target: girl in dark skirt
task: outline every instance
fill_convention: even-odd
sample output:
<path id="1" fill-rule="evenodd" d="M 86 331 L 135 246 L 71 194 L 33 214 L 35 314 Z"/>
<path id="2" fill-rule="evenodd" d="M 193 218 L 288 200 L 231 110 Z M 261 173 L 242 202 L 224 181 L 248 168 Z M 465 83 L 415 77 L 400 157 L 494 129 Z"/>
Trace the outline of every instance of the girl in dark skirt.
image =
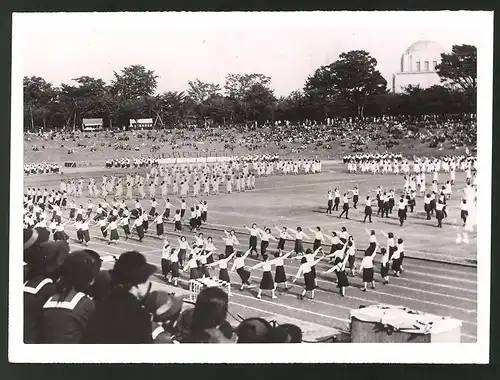
<path id="1" fill-rule="evenodd" d="M 69 237 L 64 230 L 64 225 L 68 223 L 67 221 L 66 223 L 57 225 L 56 230 L 54 234 L 54 241 L 60 240 L 65 241 L 66 241 L 70 238 Z"/>
<path id="2" fill-rule="evenodd" d="M 197 227 L 196 212 L 194 207 L 192 207 L 190 208 L 191 214 L 191 216 L 189 221 L 190 231 L 196 230 Z"/>
<path id="3" fill-rule="evenodd" d="M 173 251 L 172 252 L 169 259 L 170 263 L 171 277 L 169 281 L 169 282 L 173 281 L 175 286 L 177 286 L 178 282 L 179 274 L 179 262 L 178 255 L 180 251 L 181 250 L 177 249 Z"/>
<path id="4" fill-rule="evenodd" d="M 147 213 L 145 211 L 142 216 L 143 224 L 144 233 L 147 233 L 147 231 L 149 227 L 149 215 L 145 214 Z"/>
<path id="5" fill-rule="evenodd" d="M 343 260 L 339 257 L 336 257 L 335 260 L 334 267 L 322 273 L 327 274 L 335 271 L 337 278 L 337 286 L 342 297 L 346 296 L 345 295 L 345 288 L 351 285 L 350 284 L 347 275 L 345 271 L 346 264 L 349 256 L 346 254 Z"/>
<path id="6" fill-rule="evenodd" d="M 300 254 L 304 254 L 303 241 L 304 238 L 309 239 L 309 237 L 303 232 L 301 227 L 297 227 L 297 229 L 295 233 L 295 251 L 297 255 Z"/>
<path id="7" fill-rule="evenodd" d="M 364 285 L 363 291 L 366 291 L 367 287 L 367 283 L 371 283 L 372 287 L 372 289 L 375 289 L 374 276 L 373 259 L 376 255 L 376 251 L 371 254 L 372 255 L 369 254 L 364 257 L 361 263 L 360 269 L 360 273 L 362 273 L 362 277 Z"/>
<path id="8" fill-rule="evenodd" d="M 250 288 L 249 277 L 250 279 L 250 273 L 249 271 L 245 269 L 245 263 L 244 261 L 249 254 L 250 254 L 250 250 L 247 250 L 242 256 L 241 252 L 236 252 L 236 259 L 235 259 L 232 267 L 230 272 L 234 272 L 235 268 L 241 280 L 242 284 L 239 290 L 243 290 L 245 285 Z"/>
<path id="9" fill-rule="evenodd" d="M 73 225 L 76 229 L 77 234 L 77 238 L 79 242 L 79 243 L 83 243 L 84 238 L 83 233 L 81 227 L 81 223 L 79 220 L 77 223 L 76 221 Z"/>
<path id="10" fill-rule="evenodd" d="M 263 262 L 256 265 L 250 268 L 250 271 L 254 270 L 261 267 L 263 271 L 262 278 L 260 282 L 259 290 L 256 298 L 261 298 L 262 290 L 271 290 L 271 297 L 274 299 L 278 298 L 275 294 L 275 286 L 271 270 L 273 261 L 269 261 L 269 256 L 265 255 L 263 258 Z"/>
<path id="11" fill-rule="evenodd" d="M 367 253 L 368 251 L 370 255 L 375 251 L 377 246 L 379 246 L 379 244 L 376 238 L 375 230 L 371 230 L 370 233 L 365 227 L 365 230 L 369 236 L 370 241 L 369 246 L 366 250 Z"/>
<path id="12" fill-rule="evenodd" d="M 201 271 L 202 277 L 211 277 L 210 274 L 208 264 L 208 258 L 213 256 L 213 252 L 203 253 L 202 249 L 198 247 L 199 253 L 198 257 L 198 261 L 201 267 Z"/>
<path id="13" fill-rule="evenodd" d="M 180 265 L 182 266 L 186 258 L 186 254 L 187 250 L 188 250 L 192 251 L 191 246 L 190 248 L 188 241 L 187 243 L 186 238 L 185 236 L 181 236 L 181 237 L 177 239 L 179 244 L 179 248 L 180 250 L 178 256 L 179 260 L 178 260 Z"/>
<path id="14" fill-rule="evenodd" d="M 176 212 L 174 216 L 174 231 L 176 232 L 180 232 L 182 231 L 182 227 L 180 210 L 176 210 Z"/>
<path id="15" fill-rule="evenodd" d="M 403 264 L 404 254 L 404 242 L 402 238 L 398 238 L 397 242 L 397 246 L 400 257 L 400 265 L 399 263 L 400 268 L 400 272 L 404 272 Z"/>
<path id="16" fill-rule="evenodd" d="M 224 281 L 227 283 L 230 283 L 230 278 L 228 272 L 227 266 L 228 262 L 232 259 L 235 254 L 234 252 L 228 256 L 224 255 L 226 254 L 221 254 L 219 260 L 214 262 L 210 264 L 208 264 L 208 267 L 213 267 L 218 266 L 219 268 L 219 280 Z"/>
<path id="17" fill-rule="evenodd" d="M 155 213 L 155 217 L 154 222 L 156 225 L 156 230 L 157 236 L 163 236 L 164 234 L 164 224 L 162 215 L 160 215 L 157 213 Z"/>
<path id="18" fill-rule="evenodd" d="M 170 210 L 171 206 L 169 198 L 168 198 L 166 199 L 165 200 L 165 210 L 163 214 L 163 218 L 167 220 L 169 219 L 170 215 Z"/>
<path id="19" fill-rule="evenodd" d="M 205 254 L 208 254 L 209 252 L 214 253 L 216 250 L 216 248 L 213 243 L 212 237 L 208 237 L 205 243 Z M 207 264 L 212 264 L 214 261 L 213 254 L 207 257 Z M 199 235 L 203 236 L 202 234 Z"/>
<path id="20" fill-rule="evenodd" d="M 352 236 L 350 236 L 348 241 L 347 246 L 346 254 L 348 258 L 347 260 L 348 266 L 351 271 L 351 276 L 354 277 L 356 273 L 355 270 L 356 270 L 355 259 L 355 251 L 356 251 L 354 242 Z"/>
<path id="21" fill-rule="evenodd" d="M 267 250 L 269 246 L 269 240 L 271 239 L 275 241 L 277 241 L 271 234 L 271 229 L 265 227 L 264 230 L 260 229 L 258 229 L 259 235 L 261 239 L 261 255 L 264 256 L 267 252 Z"/>
<path id="22" fill-rule="evenodd" d="M 198 205 L 195 207 L 196 221 L 196 228 L 200 228 L 202 224 L 201 213 L 200 207 Z"/>
<path id="23" fill-rule="evenodd" d="M 245 224 L 244 226 L 250 233 L 249 244 L 249 248 L 251 251 L 251 255 L 256 254 L 254 255 L 258 256 L 257 245 L 257 238 L 259 235 L 259 231 L 256 224 L 254 223 L 251 228 L 248 228 Z"/>
<path id="24" fill-rule="evenodd" d="M 171 271 L 171 265 L 170 258 L 172 251 L 172 249 L 170 245 L 166 239 L 162 250 L 161 267 L 164 278 L 166 280 L 168 275 Z"/>
<path id="25" fill-rule="evenodd" d="M 108 243 L 109 244 L 110 244 L 119 240 L 118 229 L 117 231 L 118 225 L 117 221 L 114 217 L 109 224 L 107 228 L 107 229 L 110 233 L 110 237 Z"/>
<path id="26" fill-rule="evenodd" d="M 134 223 L 134 227 L 135 227 L 139 238 L 139 242 L 142 242 L 143 237 L 144 239 L 144 235 L 143 222 L 142 217 L 140 217 L 136 219 Z"/>
<path id="27" fill-rule="evenodd" d="M 394 241 L 394 235 L 391 231 L 387 234 L 386 234 L 382 231 L 381 232 L 387 239 L 387 248 L 389 256 L 389 260 L 391 260 L 394 253 L 396 249 L 396 245 Z"/>
<path id="28" fill-rule="evenodd" d="M 71 200 L 69 208 L 70 207 L 69 219 L 72 220 L 75 218 L 76 212 L 76 204 L 72 201 Z"/>
<path id="29" fill-rule="evenodd" d="M 151 204 L 151 208 L 149 214 L 152 218 L 153 217 L 156 215 L 156 208 L 158 204 L 155 199 L 156 198 L 152 198 Z"/>
<path id="30" fill-rule="evenodd" d="M 309 229 L 314 235 L 313 247 L 313 251 L 315 251 L 324 244 L 324 236 L 322 232 L 321 233 L 321 229 L 318 225 L 316 228 L 316 230 L 314 230 L 310 228 Z"/>
<path id="31" fill-rule="evenodd" d="M 65 190 L 62 196 L 61 205 L 61 207 L 64 209 L 66 207 L 67 203 L 67 194 Z"/>
<path id="32" fill-rule="evenodd" d="M 107 237 L 107 228 L 106 228 L 108 223 L 107 223 L 106 219 L 102 219 L 98 221 L 98 225 L 102 234 L 103 238 L 106 239 Z"/>
<path id="33" fill-rule="evenodd" d="M 128 216 L 124 216 L 121 220 L 121 224 L 123 228 L 125 235 L 125 239 L 128 240 L 128 236 L 130 235 L 129 218 Z"/>
<path id="34" fill-rule="evenodd" d="M 317 286 L 315 281 L 311 272 L 311 267 L 316 265 L 323 259 L 324 255 L 323 252 L 321 257 L 312 263 L 308 262 L 306 257 L 301 257 L 301 264 L 297 273 L 293 281 L 294 284 L 300 276 L 303 275 L 304 281 L 304 288 L 299 298 L 303 299 L 307 291 L 311 291 L 311 299 L 314 299 L 314 291 Z"/>
<path id="35" fill-rule="evenodd" d="M 90 240 L 89 227 L 89 223 L 85 220 L 84 219 L 81 223 L 81 226 L 84 243 L 87 247 Z"/>
<path id="36" fill-rule="evenodd" d="M 466 224 L 468 215 L 468 210 L 467 201 L 464 197 L 461 202 L 461 212 L 460 217 L 463 221 L 463 225 L 465 228 Z"/>
<path id="37" fill-rule="evenodd" d="M 275 285 L 275 290 L 277 284 L 284 284 L 284 287 L 286 291 L 288 289 L 286 273 L 285 272 L 284 264 L 284 260 L 290 256 L 294 251 L 294 250 L 291 251 L 285 254 L 279 253 L 281 252 L 276 252 L 275 255 L 276 258 L 273 260 L 275 265 L 275 275 L 274 279 Z"/>
<path id="38" fill-rule="evenodd" d="M 186 273 L 189 269 L 190 276 L 190 280 L 198 279 L 202 277 L 202 274 L 198 267 L 198 258 L 196 254 L 191 254 L 186 264 L 183 269 Z"/>
<path id="39" fill-rule="evenodd" d="M 366 223 L 366 219 L 368 218 L 370 223 L 372 223 L 372 218 L 371 220 L 372 212 L 372 202 L 370 196 L 367 196 L 365 200 L 365 207 L 364 214 L 365 214 L 364 218 L 363 223 Z"/>
<path id="40" fill-rule="evenodd" d="M 277 248 L 280 253 L 285 250 L 285 245 L 286 239 L 290 239 L 291 240 L 293 239 L 291 235 L 287 233 L 287 227 L 283 227 L 281 231 L 278 227 L 274 226 L 276 230 L 279 234 L 279 239 L 278 243 Z"/>
<path id="41" fill-rule="evenodd" d="M 235 235 L 235 231 L 233 229 L 229 232 L 228 232 L 224 230 L 226 237 L 221 237 L 221 238 L 225 243 L 225 255 L 226 257 L 232 254 L 234 250 L 233 244 L 239 244 L 239 242 Z"/>
<path id="42" fill-rule="evenodd" d="M 388 275 L 389 271 L 389 256 L 387 251 L 385 248 L 381 248 L 382 259 L 381 260 L 381 266 L 380 273 L 383 280 L 384 285 L 389 283 Z"/>

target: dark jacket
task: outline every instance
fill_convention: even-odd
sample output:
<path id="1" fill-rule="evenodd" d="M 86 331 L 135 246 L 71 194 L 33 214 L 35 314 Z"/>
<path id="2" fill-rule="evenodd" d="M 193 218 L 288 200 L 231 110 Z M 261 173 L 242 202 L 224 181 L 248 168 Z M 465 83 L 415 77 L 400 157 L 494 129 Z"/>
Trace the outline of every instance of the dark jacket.
<path id="1" fill-rule="evenodd" d="M 56 286 L 51 279 L 44 276 L 38 276 L 25 282 L 24 287 L 24 343 L 28 344 L 41 343 L 41 335 L 42 327 L 41 327 L 43 311 L 43 306 L 51 296 L 55 294 L 56 290 Z"/>
<path id="2" fill-rule="evenodd" d="M 83 332 L 94 311 L 94 301 L 89 298 L 86 294 L 79 292 L 71 291 L 66 295 L 62 295 L 58 293 L 49 298 L 43 307 L 42 338 L 42 343 L 67 344 L 75 344 L 80 342 Z"/>
<path id="3" fill-rule="evenodd" d="M 151 318 L 147 311 L 143 308 L 141 302 L 126 290 L 118 288 L 113 290 L 103 301 L 97 303 L 95 311 L 82 337 L 81 343 L 94 344 L 130 344 L 153 343 Z"/>

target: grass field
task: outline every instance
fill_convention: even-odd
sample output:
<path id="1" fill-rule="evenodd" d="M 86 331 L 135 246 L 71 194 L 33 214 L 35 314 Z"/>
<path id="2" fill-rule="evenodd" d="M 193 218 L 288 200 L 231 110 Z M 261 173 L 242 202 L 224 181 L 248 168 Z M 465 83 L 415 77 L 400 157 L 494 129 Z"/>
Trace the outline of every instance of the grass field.
<path id="1" fill-rule="evenodd" d="M 340 187 L 341 192 L 359 185 L 361 199 L 378 185 L 399 190 L 403 184 L 402 176 L 354 175 L 346 173 L 343 165 L 323 165 L 323 173 L 315 175 L 279 176 L 256 179 L 256 191 L 219 195 L 202 198 L 208 201 L 208 223 L 202 230 L 206 236 L 213 236 L 219 249 L 223 248 L 221 238 L 223 229 L 235 228 L 241 244 L 238 249 L 246 250 L 249 236 L 244 233 L 243 224 L 256 223 L 260 226 L 285 225 L 294 229 L 299 225 L 312 237 L 307 228 L 318 226 L 326 233 L 333 230 L 338 231 L 343 225 L 354 236 L 358 250 L 368 247 L 368 238 L 364 228 L 375 229 L 381 245 L 385 245 L 385 239 L 379 231 L 392 232 L 404 239 L 407 257 L 465 262 L 477 259 L 476 233 L 470 234 L 470 244 L 456 244 L 455 240 L 460 226 L 459 192 L 464 183 L 464 173 L 457 173 L 457 180 L 449 206 L 448 218 L 444 220 L 442 229 L 437 228 L 436 220 L 427 221 L 423 212 L 423 199 L 417 199 L 416 213 L 410 214 L 404 226 L 400 227 L 395 213 L 389 219 L 373 217 L 373 224 L 362 224 L 364 206 L 359 205 L 358 210 L 350 209 L 348 220 L 338 218 L 340 211 L 326 216 L 326 194 L 329 187 Z M 400 278 L 391 278 L 391 285 L 381 286 L 377 268 L 377 289 L 364 293 L 360 291 L 361 281 L 360 277 L 350 278 L 352 285 L 348 290 L 345 299 L 338 296 L 332 276 L 320 276 L 319 283 L 320 288 L 315 299 L 301 301 L 296 298 L 300 290 L 301 281 L 288 292 L 280 292 L 278 300 L 272 300 L 264 293 L 262 301 L 255 298 L 256 288 L 241 292 L 234 287 L 230 312 L 246 317 L 258 315 L 301 325 L 310 339 L 318 339 L 345 327 L 349 317 L 349 310 L 359 306 L 380 303 L 402 305 L 422 311 L 445 316 L 450 316 L 463 320 L 462 341 L 467 342 L 475 341 L 477 332 L 477 269 L 438 262 L 407 258 L 404 265 L 406 270 Z M 118 255 L 126 250 L 136 249 L 144 253 L 150 262 L 159 265 L 162 241 L 153 237 L 147 237 L 142 244 L 132 239 L 109 246 L 99 236 L 99 230 L 93 229 L 90 247 L 104 255 Z M 61 177 L 69 178 L 70 174 L 25 177 L 25 187 L 58 188 Z M 97 168 L 80 174 L 86 178 L 92 175 L 100 182 L 100 176 L 111 171 Z M 298 265 L 295 259 L 286 263 L 287 275 L 295 275 Z M 251 281 L 257 285 L 262 273 L 258 270 L 253 272 Z M 167 223 L 166 228 L 169 238 L 174 238 L 172 223 Z M 174 207 L 179 206 L 180 200 L 174 197 L 169 197 Z M 325 263 L 319 265 L 319 271 L 326 270 L 329 266 Z M 85 204 L 88 198 L 82 198 L 76 204 Z M 75 232 L 71 229 L 67 229 L 68 234 L 74 238 Z M 149 210 L 149 201 L 143 201 L 144 208 Z M 247 265 L 253 265 L 257 260 L 249 259 Z M 231 279 L 236 284 L 239 277 L 232 275 Z M 287 242 L 287 248 L 292 249 L 292 242 Z M 72 243 L 73 250 L 80 246 L 76 243 Z M 187 203 L 192 204 L 194 199 L 188 198 Z M 182 289 L 175 289 L 181 294 L 186 292 Z M 272 242 L 270 248 L 275 248 L 276 243 Z M 163 282 L 159 277 L 157 286 Z M 358 262 L 363 255 L 358 253 Z M 159 211 L 164 210 L 160 202 Z M 440 180 L 446 180 L 443 173 Z M 81 176 L 74 173 L 73 178 Z M 190 235 L 187 229 L 184 234 Z"/>

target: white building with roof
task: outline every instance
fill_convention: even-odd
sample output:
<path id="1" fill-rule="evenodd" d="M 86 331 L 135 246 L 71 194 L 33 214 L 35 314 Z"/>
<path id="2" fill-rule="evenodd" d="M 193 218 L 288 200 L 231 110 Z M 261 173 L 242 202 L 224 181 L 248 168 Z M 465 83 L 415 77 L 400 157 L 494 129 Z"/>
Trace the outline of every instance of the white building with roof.
<path id="1" fill-rule="evenodd" d="M 103 128 L 103 119 L 101 118 L 84 118 L 82 121 L 82 130 L 85 131 L 101 131 Z"/>
<path id="2" fill-rule="evenodd" d="M 403 92 L 406 87 L 410 85 L 425 88 L 440 84 L 440 79 L 436 71 L 436 67 L 441 61 L 441 54 L 446 51 L 437 43 L 433 41 L 417 41 L 408 47 L 401 56 L 400 71 L 393 74 L 392 83 L 392 91 L 398 93 Z"/>

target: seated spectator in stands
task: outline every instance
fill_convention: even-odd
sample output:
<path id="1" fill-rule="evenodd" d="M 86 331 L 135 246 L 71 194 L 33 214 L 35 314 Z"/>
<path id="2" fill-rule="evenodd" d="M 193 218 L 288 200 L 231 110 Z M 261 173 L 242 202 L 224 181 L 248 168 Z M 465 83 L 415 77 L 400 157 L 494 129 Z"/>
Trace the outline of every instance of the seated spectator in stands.
<path id="1" fill-rule="evenodd" d="M 153 343 L 151 318 L 148 312 L 143 306 L 144 301 L 151 290 L 151 275 L 156 271 L 156 267 L 148 263 L 143 255 L 136 251 L 129 251 L 122 254 L 115 263 L 114 268 L 110 271 L 112 288 L 108 296 L 102 301 L 97 303 L 95 313 L 89 323 L 82 339 L 82 343 L 105 344 L 130 344 Z"/>
<path id="2" fill-rule="evenodd" d="M 56 294 L 56 281 L 59 276 L 59 269 L 62 263 L 69 253 L 69 246 L 67 242 L 61 241 L 55 242 L 45 242 L 41 244 L 35 244 L 28 247 L 31 251 L 27 258 L 27 265 L 26 280 L 24 284 L 24 343 L 40 343 L 42 336 L 42 326 L 43 306 L 52 295 Z M 38 238 L 32 235 L 30 241 L 34 241 Z M 31 230 L 32 234 L 36 234 L 36 230 Z"/>
<path id="3" fill-rule="evenodd" d="M 42 338 L 42 343 L 68 344 L 79 343 L 83 332 L 94 311 L 94 302 L 88 295 L 89 289 L 100 269 L 101 265 L 101 260 L 99 256 L 96 252 L 89 250 L 84 250 L 71 253 L 65 260 L 61 268 L 61 276 L 56 286 L 58 291 L 43 305 Z"/>
<path id="4" fill-rule="evenodd" d="M 101 270 L 97 275 L 89 291 L 89 294 L 95 302 L 99 302 L 103 300 L 110 294 L 111 290 L 111 273 L 107 270 Z"/>
<path id="5" fill-rule="evenodd" d="M 261 318 L 254 317 L 256 318 L 249 318 L 244 320 L 240 324 L 236 329 L 236 333 L 238 337 L 237 343 L 271 343 L 271 331 L 273 328 L 271 324 L 267 321 Z"/>
<path id="6" fill-rule="evenodd" d="M 153 331 L 152 336 L 155 343 L 173 343 L 176 330 L 175 327 L 175 323 L 179 317 L 181 312 L 183 303 L 182 299 L 173 296 L 163 291 L 152 291 L 145 301 L 144 305 L 147 311 L 152 315 L 153 325 Z"/>
<path id="7" fill-rule="evenodd" d="M 302 330 L 298 326 L 291 324 L 283 324 L 279 326 L 279 327 L 286 330 L 288 333 L 290 337 L 290 342 L 288 343 L 302 343 L 302 336 L 303 338 Z"/>
<path id="8" fill-rule="evenodd" d="M 189 334 L 183 342 L 188 343 L 234 343 L 236 339 L 227 338 L 219 327 L 224 326 L 227 330 L 226 320 L 228 308 L 228 295 L 221 288 L 210 287 L 202 290 L 197 298 L 192 317 Z"/>

